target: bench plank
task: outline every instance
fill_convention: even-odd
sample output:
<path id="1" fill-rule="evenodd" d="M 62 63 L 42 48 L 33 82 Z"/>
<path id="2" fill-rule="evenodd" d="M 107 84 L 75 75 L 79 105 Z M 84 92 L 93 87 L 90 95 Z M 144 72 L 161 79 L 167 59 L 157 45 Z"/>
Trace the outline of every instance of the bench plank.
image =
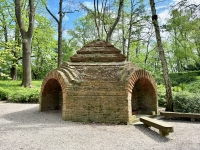
<path id="1" fill-rule="evenodd" d="M 195 118 L 200 118 L 200 114 L 191 113 L 187 113 L 173 112 L 160 112 L 160 113 L 161 116 L 165 116 L 166 119 L 170 119 L 168 118 L 173 117 L 187 118 L 191 118 L 191 122 L 194 122 L 195 120 Z"/>
<path id="2" fill-rule="evenodd" d="M 144 126 L 147 127 L 151 127 L 151 126 L 156 128 L 159 129 L 159 133 L 163 136 L 169 135 L 169 132 L 173 132 L 174 131 L 173 127 L 169 124 L 162 122 L 158 120 L 146 117 L 140 117 L 140 121 L 143 122 Z"/>

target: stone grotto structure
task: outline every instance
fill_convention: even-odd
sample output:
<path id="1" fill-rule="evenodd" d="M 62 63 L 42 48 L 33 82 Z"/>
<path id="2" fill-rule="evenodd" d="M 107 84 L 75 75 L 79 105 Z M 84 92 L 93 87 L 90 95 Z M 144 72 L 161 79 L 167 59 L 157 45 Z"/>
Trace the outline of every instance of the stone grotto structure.
<path id="1" fill-rule="evenodd" d="M 86 45 L 78 51 L 75 55 L 70 58 L 72 62 L 65 62 L 58 67 L 57 69 L 53 70 L 46 75 L 42 83 L 40 99 L 40 111 L 59 109 L 62 109 L 62 116 L 63 120 L 67 120 L 83 122 L 100 122 L 120 124 L 128 124 L 133 122 L 136 118 L 136 114 L 150 114 L 154 111 L 157 115 L 157 107 L 158 105 L 156 83 L 152 76 L 146 71 L 136 66 L 134 63 L 125 61 L 126 57 L 119 52 L 121 51 L 105 41 L 97 40 Z"/>

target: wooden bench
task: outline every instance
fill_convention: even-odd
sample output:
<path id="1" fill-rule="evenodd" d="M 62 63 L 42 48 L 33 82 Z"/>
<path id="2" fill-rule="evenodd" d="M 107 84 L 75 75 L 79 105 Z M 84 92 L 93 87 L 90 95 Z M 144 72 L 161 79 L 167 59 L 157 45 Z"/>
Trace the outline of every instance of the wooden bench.
<path id="1" fill-rule="evenodd" d="M 191 121 L 194 122 L 195 122 L 195 118 L 200 118 L 200 114 L 190 113 L 186 113 L 172 112 L 160 112 L 161 117 L 162 116 L 165 116 L 166 119 L 170 119 L 168 118 L 173 117 L 187 118 L 191 118 Z"/>
<path id="2" fill-rule="evenodd" d="M 172 126 L 172 125 L 162 122 L 158 120 L 147 117 L 140 117 L 140 121 L 143 122 L 144 126 L 147 127 L 151 127 L 151 126 L 156 128 L 160 130 L 159 131 L 160 135 L 165 136 L 169 135 L 169 132 L 173 132 L 174 130 Z"/>

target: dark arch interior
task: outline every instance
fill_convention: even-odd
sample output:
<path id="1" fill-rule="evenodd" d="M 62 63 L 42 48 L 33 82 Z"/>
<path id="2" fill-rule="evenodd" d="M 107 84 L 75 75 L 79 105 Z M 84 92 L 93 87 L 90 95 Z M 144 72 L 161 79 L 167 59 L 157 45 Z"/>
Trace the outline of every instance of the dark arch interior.
<path id="1" fill-rule="evenodd" d="M 147 79 L 143 77 L 137 80 L 132 90 L 132 99 L 131 97 L 132 113 L 133 115 L 138 114 L 151 114 L 152 111 L 156 111 L 157 103 L 156 104 L 157 99 L 154 87 L 152 86 L 151 82 Z"/>
<path id="2" fill-rule="evenodd" d="M 62 91 L 61 87 L 59 83 L 56 79 L 51 79 L 49 80 L 48 80 L 44 87 L 43 93 L 42 94 L 41 105 L 41 109 L 42 111 L 47 110 L 60 110 L 62 107 Z"/>

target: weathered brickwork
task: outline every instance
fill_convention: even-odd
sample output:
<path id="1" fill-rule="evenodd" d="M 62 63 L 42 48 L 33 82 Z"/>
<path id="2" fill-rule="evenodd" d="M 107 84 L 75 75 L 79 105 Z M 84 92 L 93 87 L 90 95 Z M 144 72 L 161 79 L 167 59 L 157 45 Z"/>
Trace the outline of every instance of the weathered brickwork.
<path id="1" fill-rule="evenodd" d="M 152 76 L 146 71 L 141 69 L 131 62 L 125 62 L 125 56 L 119 53 L 121 52 L 110 44 L 103 41 L 96 40 L 76 52 L 78 53 L 70 58 L 72 62 L 64 63 L 58 68 L 48 73 L 43 81 L 41 89 L 40 110 L 42 111 L 52 109 L 62 109 L 62 119 L 67 120 L 86 122 L 96 122 L 119 123 L 127 124 L 135 120 L 135 116 L 133 115 L 140 113 L 149 114 L 153 111 L 157 112 L 157 95 L 156 84 Z"/>

